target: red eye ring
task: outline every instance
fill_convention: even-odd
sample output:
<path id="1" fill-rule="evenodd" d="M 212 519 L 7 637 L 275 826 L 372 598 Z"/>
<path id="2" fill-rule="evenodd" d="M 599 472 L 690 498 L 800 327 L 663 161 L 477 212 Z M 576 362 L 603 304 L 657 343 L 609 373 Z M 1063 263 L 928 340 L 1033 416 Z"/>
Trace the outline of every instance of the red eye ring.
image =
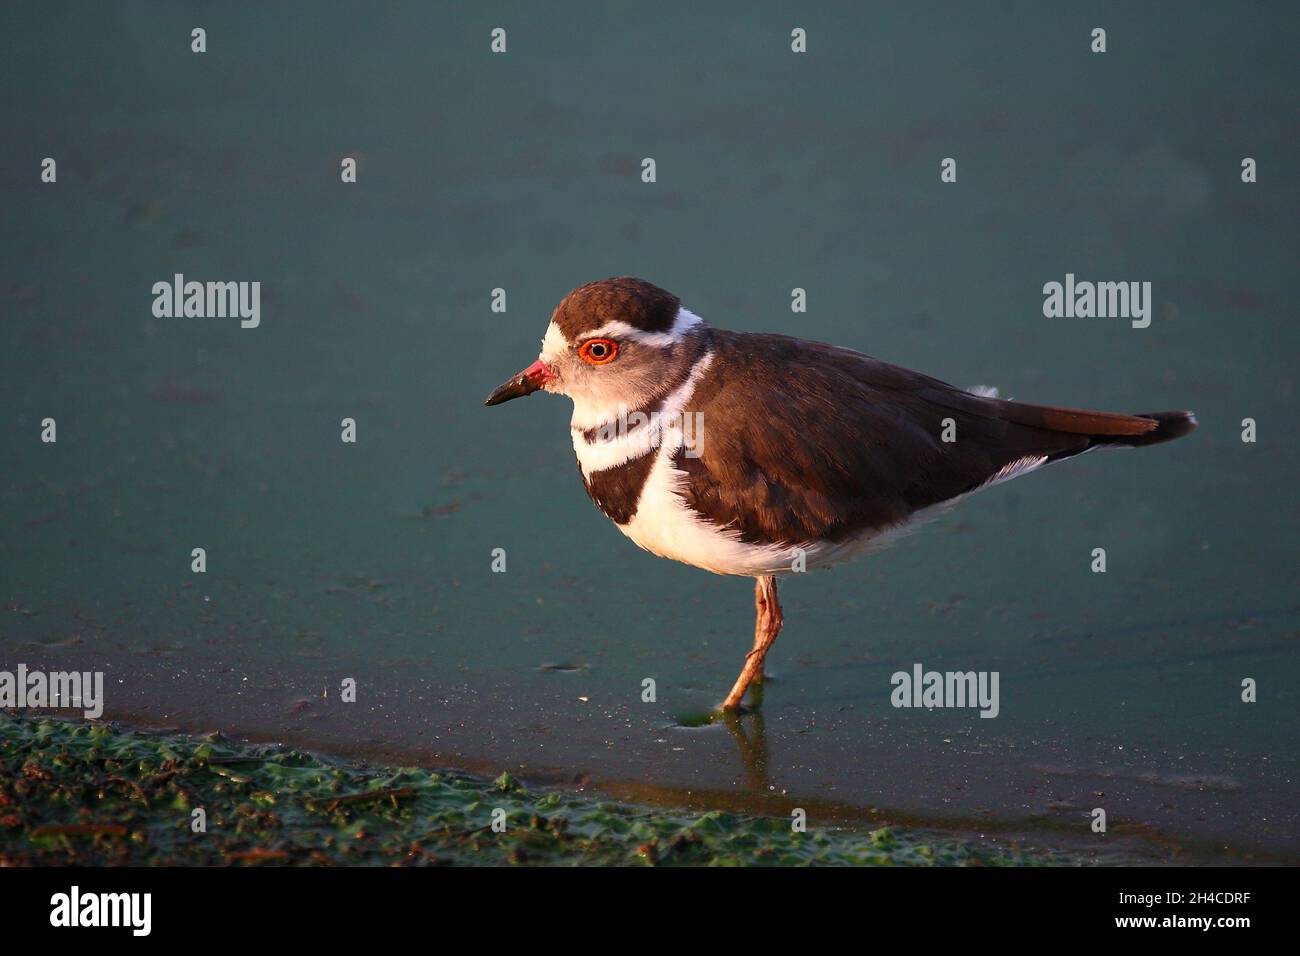
<path id="1" fill-rule="evenodd" d="M 606 338 L 596 338 L 585 341 L 579 348 L 578 352 L 583 361 L 591 365 L 603 365 L 614 361 L 618 354 L 619 348 L 618 344 L 615 340 Z"/>

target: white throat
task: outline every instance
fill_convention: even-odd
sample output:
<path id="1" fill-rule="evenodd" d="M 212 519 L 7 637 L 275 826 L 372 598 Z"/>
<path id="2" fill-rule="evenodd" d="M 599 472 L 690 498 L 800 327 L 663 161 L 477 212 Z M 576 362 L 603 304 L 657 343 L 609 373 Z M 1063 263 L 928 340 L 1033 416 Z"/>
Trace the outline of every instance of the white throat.
<path id="1" fill-rule="evenodd" d="M 637 410 L 621 406 L 609 414 L 609 410 L 581 407 L 576 400 L 571 424 L 572 442 L 583 477 L 620 465 L 657 449 L 671 457 L 681 448 L 685 441 L 683 413 L 701 378 L 712 364 L 713 353 L 707 350 L 697 359 L 685 381 L 666 397 L 661 407 L 643 420 L 628 417 Z M 599 432 L 594 441 L 587 441 L 585 433 L 594 427 Z M 699 436 L 692 433 L 692 440 L 699 440 Z M 593 424 L 580 423 L 594 420 Z"/>

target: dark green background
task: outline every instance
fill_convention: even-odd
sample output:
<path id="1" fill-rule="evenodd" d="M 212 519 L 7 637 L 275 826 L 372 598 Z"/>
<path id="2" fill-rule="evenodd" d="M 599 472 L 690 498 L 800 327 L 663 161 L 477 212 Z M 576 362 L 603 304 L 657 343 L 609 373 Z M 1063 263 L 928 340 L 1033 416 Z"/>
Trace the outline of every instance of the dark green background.
<path id="1" fill-rule="evenodd" d="M 1185 859 L 1297 859 L 1296 318 L 1297 11 L 1293 4 L 816 4 L 319 4 L 160 4 L 8 5 L 0 59 L 0 404 L 0 664 L 107 670 L 108 714 L 154 725 L 212 729 L 371 757 L 521 773 L 655 800 L 774 810 L 805 805 L 813 823 L 873 817 L 1092 849 L 1103 839 Z M 552 307 L 573 285 L 633 273 L 667 287 L 713 324 L 832 341 L 965 385 L 988 383 L 1021 400 L 1132 411 L 1193 407 L 1202 427 L 1192 438 L 1153 450 L 1092 455 L 983 494 L 881 557 L 790 582 L 761 718 L 688 729 L 682 721 L 719 701 L 751 641 L 751 587 L 642 554 L 589 505 L 575 471 L 562 398 L 480 407 L 491 387 L 532 360 Z M 924 666 L 1001 671 L 1001 717 L 891 709 L 889 674 Z M 233 319 L 153 319 L 151 285 L 173 276 L 262 282 L 262 327 L 243 331 Z M 1042 317 L 1042 284 L 1077 277 L 1154 283 L 1154 323 Z M 1112 834 L 1089 834 L 1092 807 L 1107 808 Z M 341 157 L 359 159 L 359 183 L 339 183 Z M 358 419 L 359 443 L 339 442 L 339 419 Z M 339 704 L 340 680 L 359 680 L 359 703 Z M 508 54 L 489 53 L 489 30 L 508 29 Z M 1258 159 L 1259 183 L 1240 182 L 1241 157 Z M 1093 26 L 1107 28 L 1109 53 L 1088 51 Z M 958 159 L 958 183 L 940 184 L 939 161 Z M 58 159 L 58 184 L 38 181 L 44 156 Z M 38 441 L 45 416 L 58 419 L 58 445 Z M 789 52 L 792 27 L 808 30 L 808 54 Z M 1244 677 L 1260 681 L 1259 703 L 1239 702 Z M 208 53 L 189 52 L 192 27 L 208 30 Z M 209 552 L 206 577 L 188 569 L 195 546 Z M 1089 572 L 1092 548 L 1107 549 L 1108 574 Z M 507 549 L 509 573 L 489 573 L 494 547 Z M 790 313 L 794 286 L 808 289 L 808 313 Z M 508 290 L 507 314 L 488 310 L 493 287 Z M 1259 421 L 1259 442 L 1240 442 L 1242 418 Z M 639 182 L 644 156 L 657 159 L 658 183 Z M 643 678 L 657 680 L 658 703 L 641 703 Z"/>

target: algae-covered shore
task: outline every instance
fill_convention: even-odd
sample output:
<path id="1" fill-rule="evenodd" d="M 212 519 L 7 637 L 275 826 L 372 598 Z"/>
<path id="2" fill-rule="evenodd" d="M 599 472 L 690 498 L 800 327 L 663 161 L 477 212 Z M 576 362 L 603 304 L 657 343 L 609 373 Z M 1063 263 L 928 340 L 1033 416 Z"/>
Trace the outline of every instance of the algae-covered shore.
<path id="1" fill-rule="evenodd" d="M 823 865 L 1046 865 L 1084 862 L 1049 850 L 1008 844 L 993 846 L 920 830 L 824 828 L 809 820 L 805 832 L 798 832 L 790 819 L 729 813 L 663 810 L 526 787 L 506 773 L 494 780 L 414 768 L 383 768 L 344 764 L 293 748 L 232 742 L 221 737 L 147 733 L 114 725 L 0 715 L 0 865 Z"/>

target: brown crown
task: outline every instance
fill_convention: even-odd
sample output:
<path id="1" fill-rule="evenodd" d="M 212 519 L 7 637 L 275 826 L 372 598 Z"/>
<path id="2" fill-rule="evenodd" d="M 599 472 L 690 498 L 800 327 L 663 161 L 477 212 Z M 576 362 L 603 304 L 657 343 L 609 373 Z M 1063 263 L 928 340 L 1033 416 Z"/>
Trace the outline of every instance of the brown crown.
<path id="1" fill-rule="evenodd" d="M 624 322 L 642 331 L 651 332 L 665 332 L 671 329 L 681 301 L 671 293 L 639 278 L 617 277 L 592 282 L 576 288 L 566 296 L 555 310 L 553 320 L 569 341 L 576 341 L 582 334 L 615 320 Z"/>

